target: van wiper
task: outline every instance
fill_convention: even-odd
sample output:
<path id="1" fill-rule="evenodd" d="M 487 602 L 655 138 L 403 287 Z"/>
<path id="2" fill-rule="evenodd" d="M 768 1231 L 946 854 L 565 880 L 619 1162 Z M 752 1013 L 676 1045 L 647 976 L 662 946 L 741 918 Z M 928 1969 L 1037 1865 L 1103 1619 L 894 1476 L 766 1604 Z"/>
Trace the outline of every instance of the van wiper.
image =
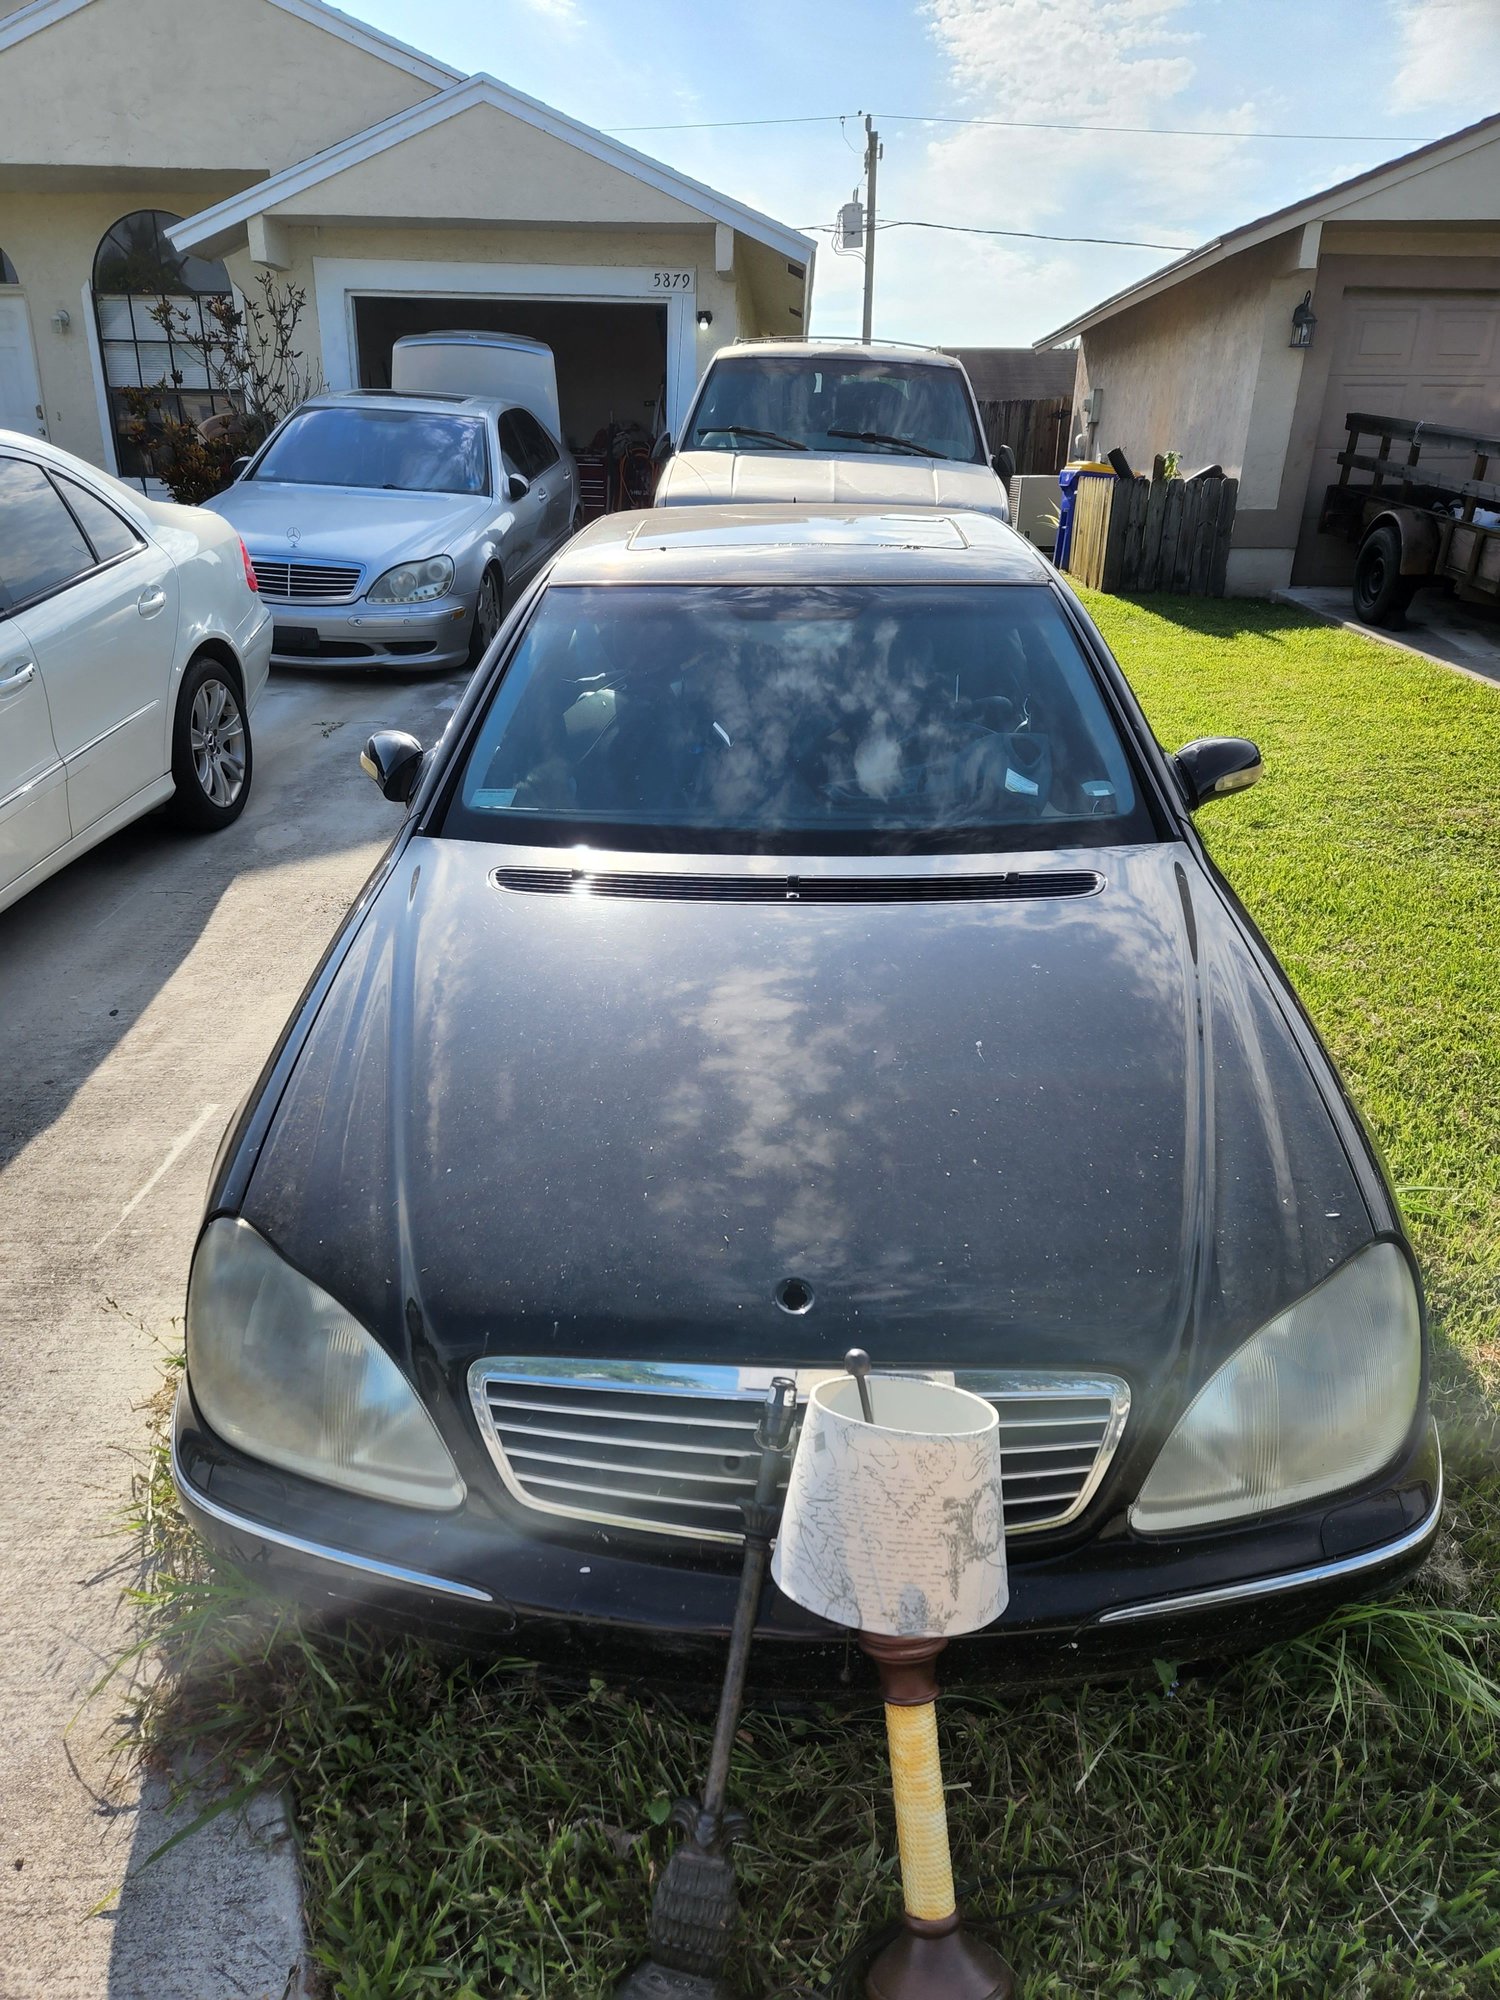
<path id="1" fill-rule="evenodd" d="M 824 433 L 830 437 L 843 438 L 906 449 L 916 455 L 945 460 L 950 456 L 912 438 L 863 430 L 858 431 L 846 429 L 830 428 Z"/>
<path id="2" fill-rule="evenodd" d="M 720 426 L 701 426 L 698 431 L 699 436 L 718 434 L 757 439 L 789 449 L 804 451 L 808 449 L 806 443 L 766 430 L 735 424 Z"/>

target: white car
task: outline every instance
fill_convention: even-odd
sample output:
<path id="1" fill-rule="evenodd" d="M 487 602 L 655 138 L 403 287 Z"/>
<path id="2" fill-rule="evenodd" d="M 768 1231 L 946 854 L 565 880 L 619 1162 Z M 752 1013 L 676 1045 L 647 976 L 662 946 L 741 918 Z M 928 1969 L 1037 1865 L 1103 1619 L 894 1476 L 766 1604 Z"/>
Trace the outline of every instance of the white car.
<path id="1" fill-rule="evenodd" d="M 960 361 L 940 351 L 878 344 L 770 339 L 735 343 L 717 353 L 707 368 L 656 489 L 655 505 L 803 503 L 961 509 L 1009 521 L 1007 485 L 1015 464 L 1007 446 L 990 455 L 974 390 Z"/>
<path id="2" fill-rule="evenodd" d="M 249 715 L 268 677 L 272 627 L 242 543 L 230 525 L 202 510 L 148 500 L 78 459 L 37 439 L 0 429 L 0 909 L 122 826 L 169 799 L 179 822 L 208 831 L 229 825 L 243 809 L 253 775 Z"/>

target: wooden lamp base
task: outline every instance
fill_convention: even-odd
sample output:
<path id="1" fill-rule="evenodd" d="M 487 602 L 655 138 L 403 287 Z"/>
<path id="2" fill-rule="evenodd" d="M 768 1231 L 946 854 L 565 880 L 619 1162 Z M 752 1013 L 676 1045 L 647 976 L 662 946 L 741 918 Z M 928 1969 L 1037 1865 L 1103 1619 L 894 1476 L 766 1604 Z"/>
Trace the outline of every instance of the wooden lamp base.
<path id="1" fill-rule="evenodd" d="M 1011 2000 L 1016 1990 L 1013 1972 L 997 1951 L 964 1929 L 954 1893 L 936 1724 L 936 1659 L 946 1642 L 943 1638 L 901 1638 L 861 1632 L 860 1646 L 877 1663 L 885 1706 L 902 1872 L 904 1911 L 903 1931 L 868 1968 L 865 1981 L 866 2000 Z"/>

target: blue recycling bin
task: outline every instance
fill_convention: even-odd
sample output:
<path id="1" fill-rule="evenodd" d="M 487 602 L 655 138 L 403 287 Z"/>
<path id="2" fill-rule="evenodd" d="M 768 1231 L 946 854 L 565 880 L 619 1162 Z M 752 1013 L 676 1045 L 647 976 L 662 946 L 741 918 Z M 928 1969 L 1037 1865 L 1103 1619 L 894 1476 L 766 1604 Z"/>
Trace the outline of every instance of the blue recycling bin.
<path id="1" fill-rule="evenodd" d="M 1059 473 L 1060 498 L 1059 505 L 1059 526 L 1053 559 L 1057 568 L 1066 571 L 1071 541 L 1078 481 L 1085 474 L 1113 474 L 1113 468 L 1106 462 L 1070 462 Z"/>

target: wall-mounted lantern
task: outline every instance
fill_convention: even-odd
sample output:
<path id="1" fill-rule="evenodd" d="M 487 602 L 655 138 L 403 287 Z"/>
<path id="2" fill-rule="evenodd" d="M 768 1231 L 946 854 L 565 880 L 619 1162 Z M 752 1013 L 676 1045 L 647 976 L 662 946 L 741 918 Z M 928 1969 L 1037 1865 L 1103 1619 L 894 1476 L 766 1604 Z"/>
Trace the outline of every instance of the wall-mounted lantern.
<path id="1" fill-rule="evenodd" d="M 713 312 L 709 309 L 705 308 L 697 310 L 696 319 L 697 328 L 701 331 L 706 331 L 713 324 Z"/>
<path id="2" fill-rule="evenodd" d="M 1292 330 L 1289 345 L 1294 348 L 1307 348 L 1312 345 L 1317 318 L 1311 306 L 1311 293 L 1308 289 L 1301 302 L 1294 308 L 1292 315 Z"/>
<path id="3" fill-rule="evenodd" d="M 71 325 L 71 316 L 67 308 L 59 308 L 52 316 L 52 324 L 57 332 L 61 334 L 66 333 Z"/>

